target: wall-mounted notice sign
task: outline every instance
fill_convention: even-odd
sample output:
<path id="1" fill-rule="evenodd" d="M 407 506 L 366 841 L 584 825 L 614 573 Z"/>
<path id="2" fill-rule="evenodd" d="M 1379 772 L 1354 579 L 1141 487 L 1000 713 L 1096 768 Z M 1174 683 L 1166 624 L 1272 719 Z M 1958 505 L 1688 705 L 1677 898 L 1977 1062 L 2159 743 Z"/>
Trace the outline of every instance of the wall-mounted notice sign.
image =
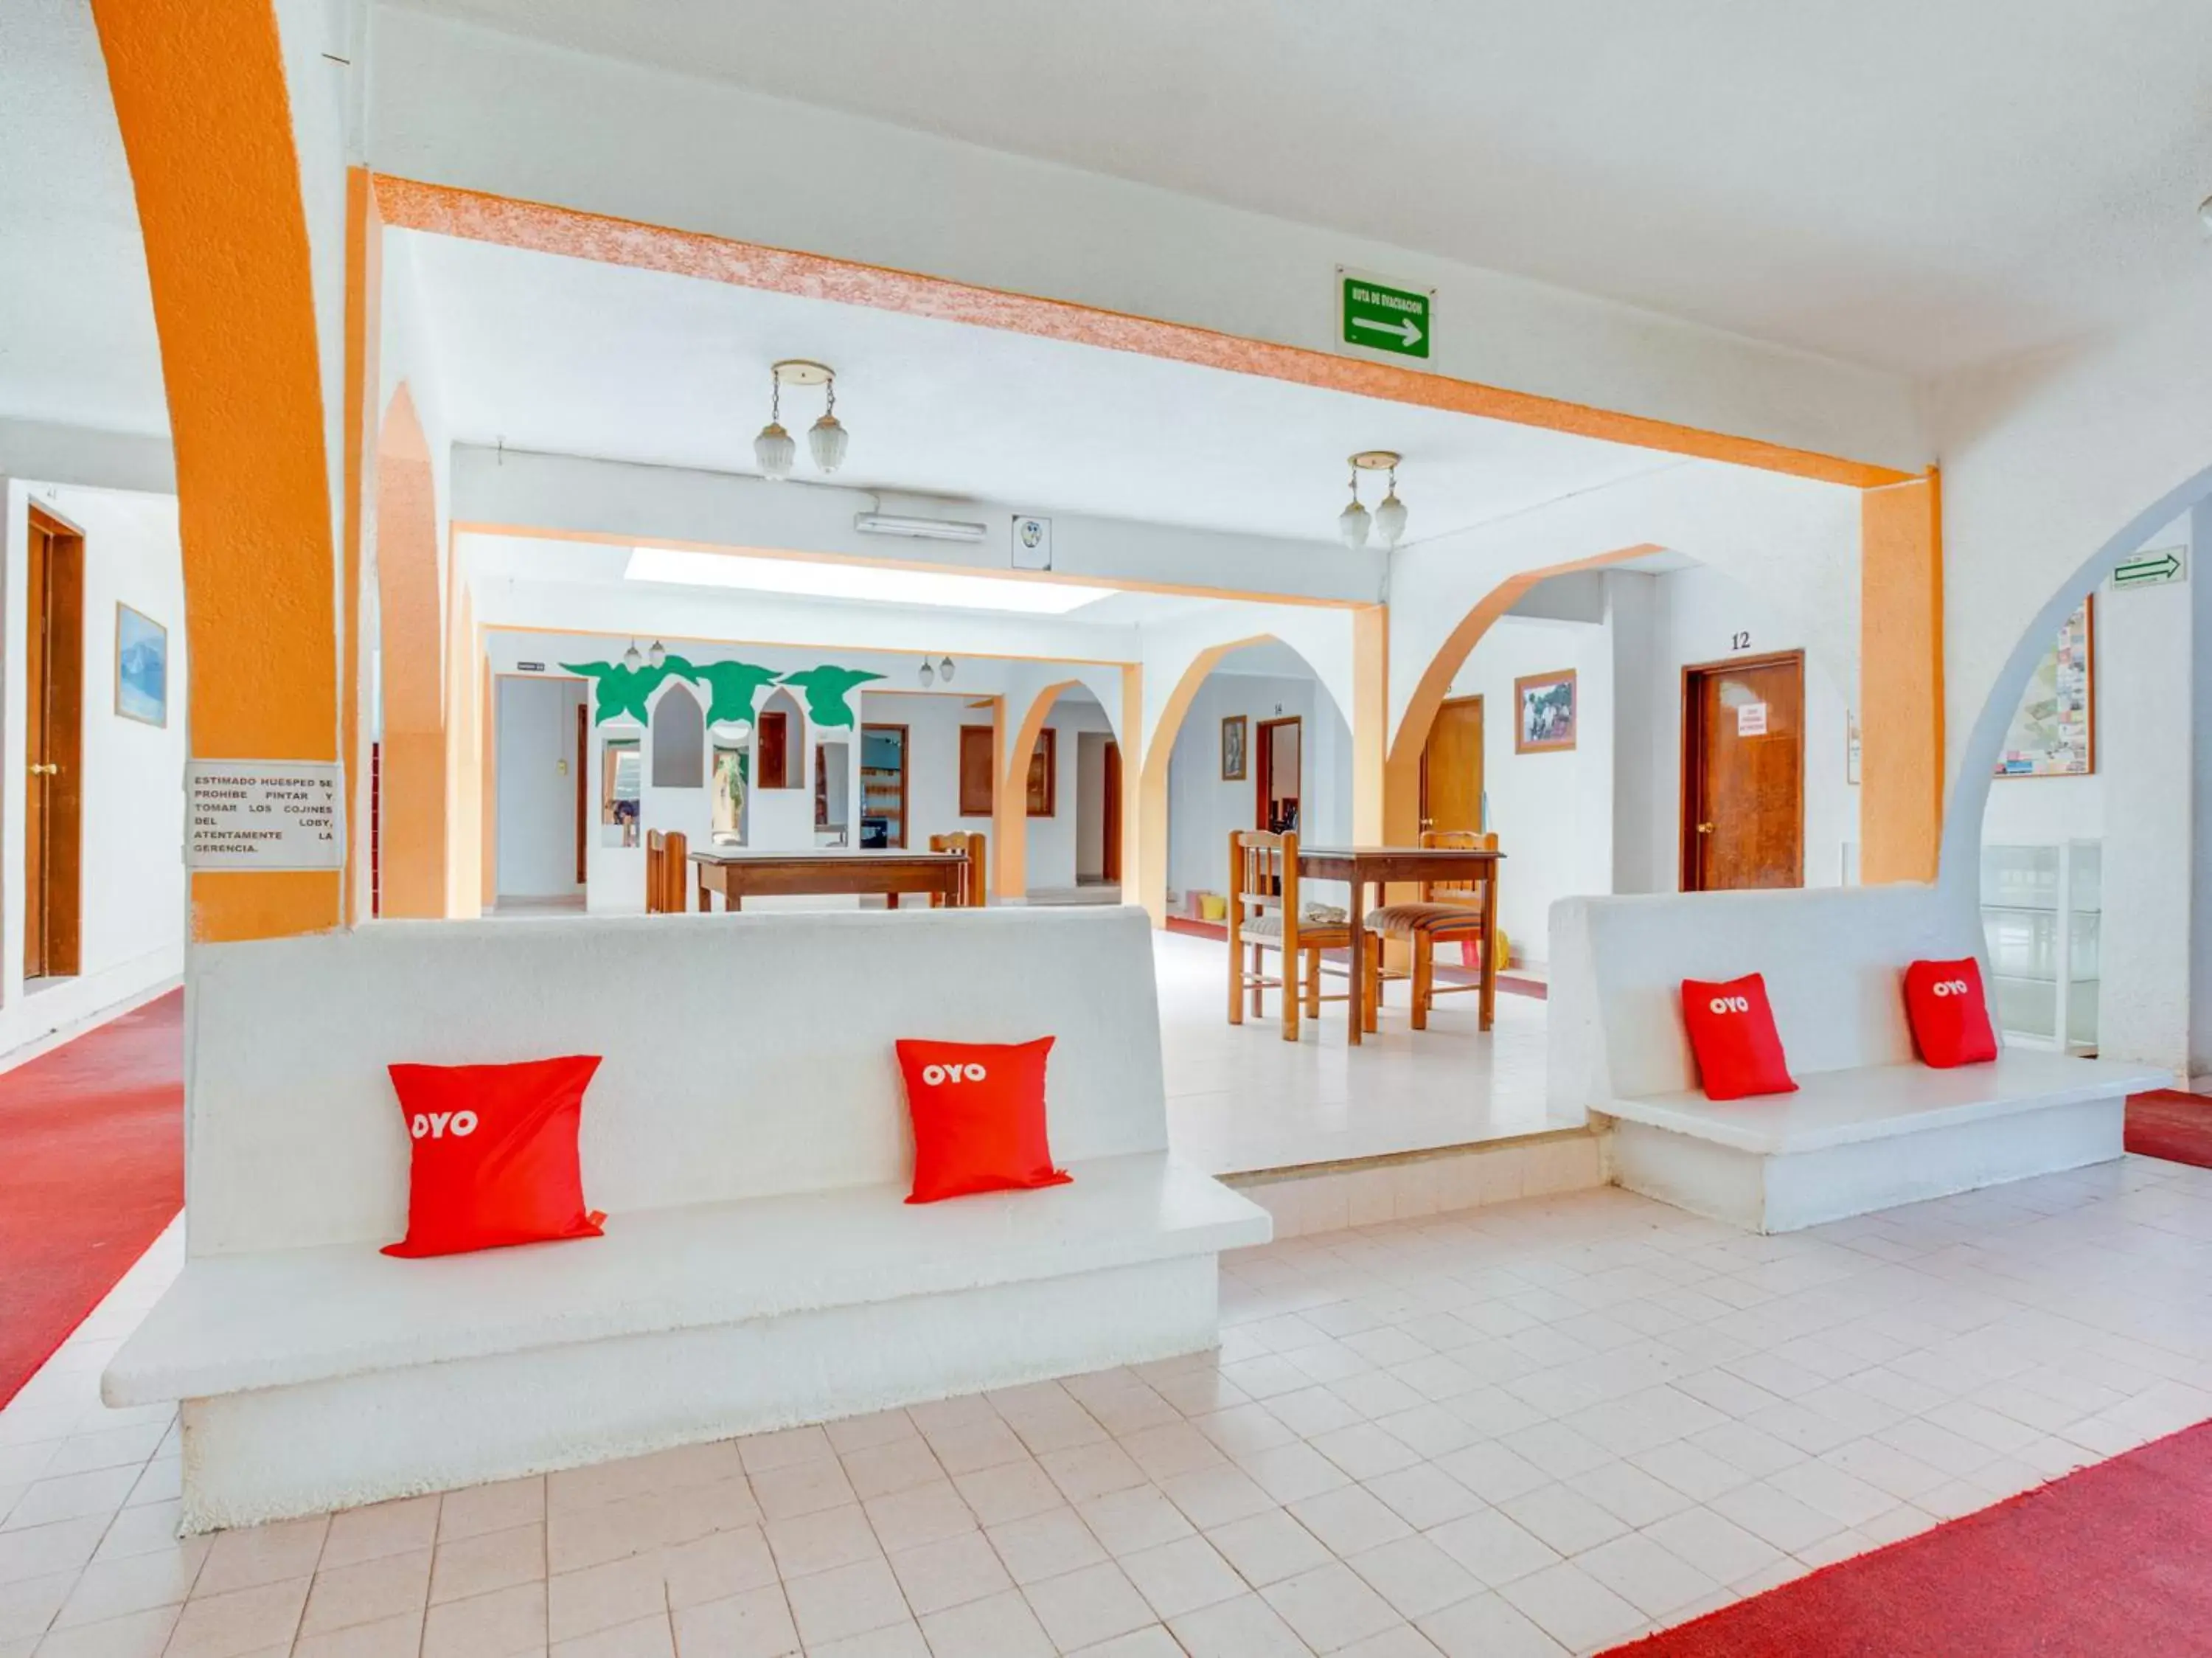
<path id="1" fill-rule="evenodd" d="M 185 864 L 191 869 L 230 870 L 337 869 L 342 867 L 343 803 L 340 766 L 333 762 L 252 760 L 194 760 L 187 769 L 188 819 Z"/>

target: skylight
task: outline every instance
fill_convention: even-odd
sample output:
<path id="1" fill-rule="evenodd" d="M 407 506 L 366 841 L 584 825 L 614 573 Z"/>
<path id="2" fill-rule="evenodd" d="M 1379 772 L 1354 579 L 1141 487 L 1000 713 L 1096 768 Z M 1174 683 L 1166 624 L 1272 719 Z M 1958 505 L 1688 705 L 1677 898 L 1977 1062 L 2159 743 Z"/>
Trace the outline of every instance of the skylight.
<path id="1" fill-rule="evenodd" d="M 1112 594 L 1115 589 L 1033 579 L 715 553 L 653 547 L 635 547 L 624 572 L 627 581 L 736 588 L 817 598 L 1060 616 Z"/>

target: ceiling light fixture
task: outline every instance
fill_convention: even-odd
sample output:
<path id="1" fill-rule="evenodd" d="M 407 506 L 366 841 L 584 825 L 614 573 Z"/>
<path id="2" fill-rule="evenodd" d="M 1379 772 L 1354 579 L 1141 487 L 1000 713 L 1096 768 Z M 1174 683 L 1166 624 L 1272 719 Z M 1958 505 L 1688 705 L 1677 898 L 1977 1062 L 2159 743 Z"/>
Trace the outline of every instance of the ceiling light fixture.
<path id="1" fill-rule="evenodd" d="M 835 472 L 846 458 L 849 433 L 835 416 L 835 371 L 826 364 L 805 359 L 787 359 L 772 364 L 771 419 L 753 441 L 756 461 L 764 477 L 773 481 L 789 478 L 796 458 L 796 443 L 781 423 L 781 393 L 785 386 L 826 387 L 826 411 L 808 431 L 808 447 L 817 469 L 826 474 Z"/>
<path id="2" fill-rule="evenodd" d="M 637 671 L 643 663 L 643 656 L 633 638 L 623 654 L 623 660 L 625 667 L 633 672 Z"/>
<path id="3" fill-rule="evenodd" d="M 657 669 L 664 667 L 666 658 L 666 652 L 662 643 L 656 638 L 647 651 L 647 659 L 650 666 Z"/>
<path id="4" fill-rule="evenodd" d="M 936 671 L 931 661 L 925 656 L 921 664 L 918 674 L 919 683 L 926 689 L 932 686 L 936 677 Z"/>
<path id="5" fill-rule="evenodd" d="M 955 663 L 950 656 L 946 655 L 941 659 L 938 669 L 939 677 L 945 684 L 951 685 L 955 678 Z"/>
<path id="6" fill-rule="evenodd" d="M 1371 526 L 1386 548 L 1395 548 L 1403 537 L 1407 520 L 1407 510 L 1395 492 L 1395 469 L 1403 457 L 1396 452 L 1377 450 L 1359 452 L 1350 456 L 1350 502 L 1338 517 L 1339 535 L 1346 546 L 1354 549 L 1365 546 Z M 1371 515 L 1358 498 L 1359 479 L 1362 472 L 1383 472 L 1387 477 L 1386 494 Z"/>
<path id="7" fill-rule="evenodd" d="M 878 513 L 860 513 L 854 518 L 855 531 L 866 533 L 954 541 L 981 542 L 988 533 L 988 527 L 983 523 Z"/>

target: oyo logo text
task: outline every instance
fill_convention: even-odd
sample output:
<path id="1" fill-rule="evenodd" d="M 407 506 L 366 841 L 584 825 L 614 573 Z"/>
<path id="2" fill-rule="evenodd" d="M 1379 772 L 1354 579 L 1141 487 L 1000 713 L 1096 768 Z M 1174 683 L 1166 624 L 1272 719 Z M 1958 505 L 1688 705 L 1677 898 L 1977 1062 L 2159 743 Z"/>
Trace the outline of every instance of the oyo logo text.
<path id="1" fill-rule="evenodd" d="M 425 1137 L 440 1138 L 449 1133 L 456 1137 L 465 1137 L 474 1132 L 479 1124 L 477 1113 L 466 1109 L 454 1112 L 416 1113 L 410 1124 L 412 1137 L 418 1140 Z"/>
<path id="2" fill-rule="evenodd" d="M 983 1082 L 988 1077 L 986 1067 L 980 1064 L 970 1063 L 966 1064 L 941 1065 L 934 1064 L 926 1066 L 922 1073 L 922 1079 L 926 1084 L 934 1086 L 966 1082 Z"/>
<path id="3" fill-rule="evenodd" d="M 1738 1014 L 1747 1013 L 1750 1006 L 1747 997 L 1739 995 L 1712 998 L 1709 1003 L 1710 1010 L 1716 1015 Z"/>
<path id="4" fill-rule="evenodd" d="M 1933 995 L 1941 997 L 1957 997 L 1969 994 L 1970 988 L 1966 980 L 1960 979 L 1936 982 L 1932 987 Z"/>

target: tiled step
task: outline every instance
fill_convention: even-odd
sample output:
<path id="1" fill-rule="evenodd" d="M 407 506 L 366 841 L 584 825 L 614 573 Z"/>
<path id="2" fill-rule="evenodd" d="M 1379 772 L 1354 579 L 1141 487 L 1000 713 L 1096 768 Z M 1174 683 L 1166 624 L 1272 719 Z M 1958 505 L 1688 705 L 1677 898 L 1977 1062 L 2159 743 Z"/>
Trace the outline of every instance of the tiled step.
<path id="1" fill-rule="evenodd" d="M 1437 1149 L 1226 1175 L 1222 1180 L 1273 1215 L 1278 1239 L 1464 1210 L 1524 1198 L 1600 1186 L 1609 1180 L 1609 1136 L 1584 1126 Z"/>

